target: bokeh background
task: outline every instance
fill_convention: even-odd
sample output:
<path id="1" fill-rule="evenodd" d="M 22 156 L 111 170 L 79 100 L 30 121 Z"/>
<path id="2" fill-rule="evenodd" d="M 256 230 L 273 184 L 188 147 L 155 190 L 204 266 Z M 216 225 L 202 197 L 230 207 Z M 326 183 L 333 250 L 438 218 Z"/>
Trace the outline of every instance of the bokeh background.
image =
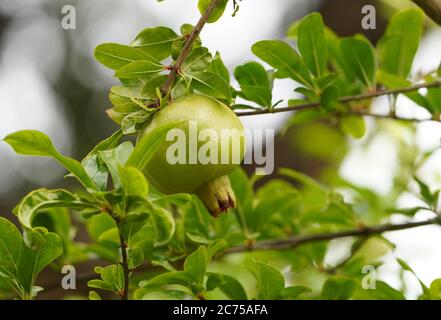
<path id="1" fill-rule="evenodd" d="M 75 1 L 53 0 L 1 0 L 0 5 L 0 138 L 19 129 L 38 129 L 48 134 L 62 153 L 81 159 L 95 144 L 115 131 L 117 127 L 106 116 L 105 111 L 109 106 L 107 95 L 109 87 L 113 84 L 112 73 L 93 60 L 93 48 L 104 42 L 130 43 L 139 31 L 149 26 L 166 25 L 178 30 L 182 23 L 194 23 L 199 16 L 195 0 L 167 0 L 159 3 L 154 0 L 79 0 Z M 407 152 L 424 152 L 440 147 L 441 123 L 422 123 L 413 128 L 403 128 L 389 121 L 376 122 L 369 118 L 368 124 L 369 132 L 362 140 L 347 139 L 334 128 L 321 124 L 293 127 L 275 141 L 275 167 L 291 167 L 305 172 L 325 181 L 331 181 L 337 176 L 385 197 L 392 191 L 403 155 L 399 150 L 403 140 L 414 148 Z M 230 69 L 253 58 L 250 48 L 254 42 L 264 39 L 283 38 L 291 23 L 312 11 L 321 11 L 326 23 L 341 36 L 364 33 L 374 43 L 382 35 L 388 19 L 395 10 L 410 5 L 410 0 L 392 1 L 332 0 L 242 0 L 240 11 L 234 19 L 228 12 L 218 23 L 206 26 L 202 34 L 203 44 L 213 52 L 219 51 Z M 26 193 L 38 187 L 67 187 L 71 182 L 64 178 L 65 171 L 50 159 L 18 157 L 5 143 L 0 143 L 0 215 L 12 218 L 11 210 Z M 441 276 L 441 229 L 433 225 L 416 229 L 386 234 L 398 246 L 392 255 L 404 258 L 426 283 Z M 429 22 L 414 65 L 414 73 L 431 71 L 437 67 L 441 59 L 441 29 Z M 272 128 L 280 132 L 291 114 L 280 114 L 241 118 L 247 128 Z M 432 188 L 441 187 L 440 153 L 436 151 L 418 173 Z M 361 7 L 371 3 L 377 8 L 377 30 L 363 30 L 361 26 Z M 66 3 L 76 7 L 77 30 L 64 30 L 60 22 L 63 16 L 61 10 Z M 295 97 L 292 80 L 277 80 L 274 101 Z M 393 286 L 399 280 L 398 267 L 390 255 L 390 262 L 380 269 L 380 276 Z M 422 118 L 429 115 L 402 97 L 399 103 L 399 115 Z M 419 291 L 416 279 L 406 279 L 408 297 L 416 297 Z M 399 198 L 401 206 L 413 206 L 419 201 L 410 194 Z M 378 99 L 374 104 L 374 110 L 381 112 L 387 108 L 385 99 Z M 340 254 L 337 246 L 329 255 L 329 261 L 337 260 Z M 419 214 L 415 219 L 424 219 L 424 214 Z"/>

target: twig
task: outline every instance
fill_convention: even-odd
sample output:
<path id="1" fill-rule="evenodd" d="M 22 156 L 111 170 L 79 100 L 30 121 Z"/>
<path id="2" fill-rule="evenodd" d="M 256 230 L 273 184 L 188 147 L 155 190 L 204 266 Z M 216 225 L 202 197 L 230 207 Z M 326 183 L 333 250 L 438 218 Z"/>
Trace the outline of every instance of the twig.
<path id="1" fill-rule="evenodd" d="M 408 87 L 404 88 L 385 90 L 380 90 L 359 95 L 354 95 L 342 97 L 339 99 L 339 103 L 346 103 L 374 98 L 386 95 L 405 93 L 416 91 L 423 88 L 428 88 L 441 87 L 441 81 L 436 81 L 429 83 L 423 83 Z M 297 111 L 317 108 L 321 106 L 320 102 L 308 102 L 308 103 L 280 108 L 274 108 L 270 110 L 265 109 L 253 111 L 243 112 L 237 112 L 236 114 L 239 116 L 246 116 L 264 114 L 284 112 L 293 111 Z M 358 111 L 350 111 L 347 113 L 351 114 L 385 118 L 392 118 L 397 120 L 412 121 L 425 121 L 436 120 L 434 119 L 423 119 L 403 118 L 395 116 L 367 113 L 362 112 Z"/>
<path id="2" fill-rule="evenodd" d="M 206 10 L 202 15 L 190 34 L 187 39 L 181 52 L 176 61 L 170 68 L 170 72 L 166 81 L 161 88 L 162 96 L 167 98 L 176 81 L 176 79 L 180 71 L 182 65 L 188 56 L 191 51 L 194 41 L 197 39 L 206 23 L 213 11 L 217 6 L 221 0 L 212 0 L 212 1 Z M 148 107 L 150 108 L 155 108 L 159 107 L 159 101 L 157 101 Z"/>
<path id="3" fill-rule="evenodd" d="M 441 218 L 437 218 L 429 219 L 429 220 L 417 222 L 409 222 L 401 224 L 386 224 L 377 226 L 367 227 L 344 231 L 329 233 L 324 233 L 308 235 L 300 235 L 281 240 L 274 240 L 260 241 L 253 244 L 249 243 L 246 245 L 231 247 L 223 251 L 223 254 L 228 254 L 246 252 L 273 250 L 283 250 L 292 249 L 305 244 L 336 239 L 339 238 L 359 236 L 363 237 L 367 237 L 371 235 L 392 231 L 403 230 L 423 226 L 435 224 L 441 224 Z M 155 270 L 158 267 L 147 264 L 138 268 L 133 272 L 143 272 Z M 95 278 L 97 274 L 91 273 L 85 273 L 80 275 L 77 280 L 82 280 L 87 281 Z M 46 291 L 59 288 L 59 281 L 43 285 Z M 124 283 L 128 285 L 128 280 Z M 128 292 L 128 286 L 125 291 Z M 128 271 L 126 274 L 128 277 Z"/>
<path id="4" fill-rule="evenodd" d="M 386 224 L 377 226 L 367 227 L 344 231 L 336 232 L 294 236 L 283 240 L 270 240 L 257 242 L 252 246 L 242 246 L 232 247 L 225 250 L 224 253 L 233 253 L 251 251 L 278 250 L 283 250 L 295 248 L 303 244 L 324 241 L 354 236 L 364 236 L 364 237 L 376 234 L 379 234 L 390 231 L 402 230 L 412 228 L 434 224 L 440 224 L 440 218 L 429 219 L 429 220 L 417 222 L 411 222 L 400 224 Z"/>
<path id="5" fill-rule="evenodd" d="M 121 293 L 121 300 L 128 300 L 129 290 L 129 277 L 130 271 L 128 266 L 127 245 L 127 244 L 121 232 L 119 232 L 120 243 L 122 256 L 122 260 L 121 264 L 123 268 L 124 274 L 124 287 L 122 292 Z"/>
<path id="6" fill-rule="evenodd" d="M 431 19 L 435 22 L 441 25 L 441 0 L 411 0 L 415 3 L 422 8 Z"/>

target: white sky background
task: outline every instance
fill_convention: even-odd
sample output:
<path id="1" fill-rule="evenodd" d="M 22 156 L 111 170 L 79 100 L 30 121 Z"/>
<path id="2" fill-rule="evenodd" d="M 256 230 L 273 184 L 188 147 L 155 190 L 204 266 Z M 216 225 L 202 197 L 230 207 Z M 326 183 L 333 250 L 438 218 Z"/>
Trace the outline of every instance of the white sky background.
<path id="1" fill-rule="evenodd" d="M 61 32 L 71 32 L 61 30 L 58 22 L 43 12 L 36 14 L 37 4 L 46 0 L 0 0 L 0 10 L 14 14 L 14 19 L 1 44 L 4 49 L 0 54 L 0 137 L 20 129 L 37 129 L 48 133 L 63 153 L 70 154 L 73 146 L 69 117 L 61 99 L 49 87 L 56 79 L 62 65 L 63 48 Z M 84 0 L 77 3 L 78 30 L 72 31 L 71 36 L 75 38 L 76 50 L 89 60 L 91 67 L 75 74 L 84 84 L 99 88 L 110 86 L 112 73 L 93 61 L 92 53 L 95 46 L 103 42 L 114 42 L 129 43 L 143 27 L 161 25 L 168 25 L 177 30 L 181 24 L 198 21 L 199 13 L 193 0 L 167 0 L 161 3 L 151 0 Z M 251 45 L 258 40 L 281 37 L 281 23 L 289 6 L 293 7 L 294 0 L 273 0 L 243 0 L 237 17 L 231 18 L 231 6 L 220 23 L 208 25 L 202 32 L 203 43 L 213 52 L 220 51 L 224 60 L 231 70 L 234 66 L 254 58 L 250 49 Z M 370 150 L 363 151 L 358 141 L 353 142 L 354 148 L 340 169 L 344 177 L 363 185 L 385 193 L 390 187 L 394 169 L 398 160 L 393 145 L 386 137 L 379 137 Z M 441 230 L 436 227 L 423 227 L 416 229 L 387 234 L 388 238 L 399 245 L 394 254 L 407 262 L 428 285 L 433 278 L 441 277 Z M 12 190 L 28 179 L 39 185 L 45 185 L 61 177 L 65 172 L 50 160 L 16 156 L 5 143 L 0 143 L 0 195 Z M 440 61 L 441 43 L 441 28 L 427 34 L 416 60 L 414 70 L 431 70 L 437 67 Z M 417 139 L 422 150 L 427 150 L 440 146 L 441 124 L 425 123 L 418 126 Z M 241 118 L 247 128 L 278 128 L 289 115 L 281 114 Z M 441 152 L 436 155 L 420 173 L 422 179 L 434 186 L 441 187 L 439 178 L 440 172 Z M 293 97 L 294 84 L 291 80 L 276 81 L 274 101 Z M 403 116 L 427 117 L 426 111 L 416 109 L 404 98 L 398 105 Z M 393 281 L 396 274 L 393 262 L 381 271 L 384 277 Z M 410 280 L 411 296 L 415 298 L 417 285 Z M 404 199 L 403 204 L 410 206 L 414 205 L 414 199 Z M 311 8 L 313 2 L 297 0 Z M 381 112 L 384 108 L 384 103 L 378 103 L 376 107 Z M 302 15 L 302 9 L 296 6 L 296 13 Z M 69 61 L 74 66 L 82 61 Z"/>

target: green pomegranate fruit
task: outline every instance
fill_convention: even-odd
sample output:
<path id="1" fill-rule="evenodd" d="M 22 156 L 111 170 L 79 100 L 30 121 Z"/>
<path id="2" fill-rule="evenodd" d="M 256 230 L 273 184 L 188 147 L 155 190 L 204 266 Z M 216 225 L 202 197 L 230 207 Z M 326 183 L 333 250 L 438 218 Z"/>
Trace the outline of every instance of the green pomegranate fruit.
<path id="1" fill-rule="evenodd" d="M 235 207 L 236 200 L 228 176 L 243 160 L 245 143 L 242 123 L 231 109 L 217 100 L 203 95 L 191 94 L 179 98 L 163 108 L 155 114 L 151 122 L 145 129 L 143 134 L 168 123 L 179 121 L 181 124 L 168 132 L 166 141 L 159 149 L 145 168 L 145 174 L 152 185 L 165 194 L 184 193 L 190 193 L 198 195 L 212 215 L 216 217 L 223 212 Z"/>

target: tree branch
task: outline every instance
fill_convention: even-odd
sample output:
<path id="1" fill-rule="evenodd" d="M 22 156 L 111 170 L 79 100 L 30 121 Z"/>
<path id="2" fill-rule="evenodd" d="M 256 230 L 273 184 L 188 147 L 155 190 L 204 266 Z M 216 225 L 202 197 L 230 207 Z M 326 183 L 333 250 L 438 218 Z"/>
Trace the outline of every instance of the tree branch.
<path id="1" fill-rule="evenodd" d="M 357 101 L 365 100 L 382 96 L 396 94 L 413 92 L 423 88 L 430 88 L 441 87 L 441 81 L 436 81 L 429 83 L 423 83 L 404 88 L 385 90 L 380 90 L 373 92 L 357 95 L 347 96 L 339 98 L 339 103 L 347 103 Z M 297 111 L 309 109 L 314 109 L 320 107 L 320 102 L 309 102 L 304 104 L 279 108 L 275 108 L 271 110 L 264 109 L 260 110 L 245 112 L 237 112 L 237 116 L 247 116 L 254 115 L 275 113 L 293 111 Z M 422 121 L 439 121 L 439 119 L 423 119 L 403 118 L 391 115 L 387 115 L 375 114 L 358 111 L 350 111 L 347 113 L 351 114 L 385 118 L 390 118 L 398 120 L 421 122 Z"/>
<path id="2" fill-rule="evenodd" d="M 120 243 L 122 258 L 122 260 L 121 264 L 123 268 L 124 274 L 124 286 L 123 291 L 121 294 L 121 300 L 128 300 L 129 290 L 129 286 L 130 276 L 129 278 L 130 271 L 128 266 L 127 245 L 127 244 L 120 230 L 119 232 Z"/>
<path id="3" fill-rule="evenodd" d="M 234 253 L 250 251 L 281 250 L 293 249 L 303 244 L 318 242 L 354 236 L 361 236 L 365 237 L 376 234 L 380 234 L 385 232 L 401 230 L 435 224 L 440 224 L 441 222 L 440 217 L 418 222 L 411 222 L 400 224 L 387 224 L 375 226 L 358 228 L 358 229 L 336 232 L 294 236 L 283 240 L 271 240 L 256 242 L 255 244 L 251 245 L 232 247 L 225 250 L 224 253 Z"/>
<path id="4" fill-rule="evenodd" d="M 206 23 L 213 11 L 219 4 L 220 0 L 212 0 L 212 1 L 197 23 L 188 37 L 180 54 L 173 65 L 170 68 L 170 72 L 166 81 L 161 88 L 162 96 L 164 97 L 168 96 L 175 83 L 181 67 L 185 61 L 191 51 L 194 41 L 197 39 Z M 159 101 L 157 101 L 148 107 L 155 108 L 159 107 Z"/>
<path id="5" fill-rule="evenodd" d="M 399 224 L 389 224 L 367 227 L 344 231 L 306 235 L 299 235 L 281 240 L 272 240 L 260 241 L 253 244 L 231 247 L 223 251 L 223 254 L 227 254 L 258 251 L 277 250 L 284 250 L 293 249 L 305 244 L 330 240 L 348 237 L 367 237 L 371 235 L 380 234 L 387 232 L 409 229 L 428 225 L 441 224 L 441 217 L 437 217 L 435 218 L 418 222 L 410 222 Z M 77 280 L 87 281 L 96 278 L 96 273 L 86 273 L 78 276 Z M 147 264 L 138 268 L 133 272 L 145 272 L 154 270 L 158 267 Z M 46 291 L 59 288 L 61 284 L 57 281 L 56 281 L 43 285 Z M 128 294 L 128 278 L 125 283 L 127 287 L 125 290 Z M 185 259 L 185 257 L 177 262 L 179 263 Z M 123 261 L 127 259 L 123 257 Z M 128 276 L 128 272 L 124 274 Z"/>
<path id="6" fill-rule="evenodd" d="M 423 9 L 428 16 L 436 23 L 441 25 L 441 0 L 412 0 L 413 2 Z"/>

